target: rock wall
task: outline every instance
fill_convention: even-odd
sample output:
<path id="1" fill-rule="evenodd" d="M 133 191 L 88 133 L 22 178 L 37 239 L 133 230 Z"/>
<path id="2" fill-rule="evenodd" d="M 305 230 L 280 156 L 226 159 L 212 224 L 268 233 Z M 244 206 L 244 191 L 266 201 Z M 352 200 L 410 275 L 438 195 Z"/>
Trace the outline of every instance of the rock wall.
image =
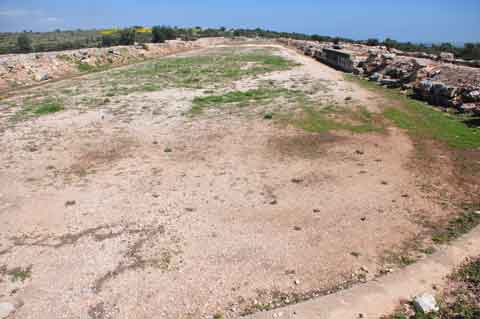
<path id="1" fill-rule="evenodd" d="M 430 55 L 423 53 L 408 53 L 393 49 L 389 50 L 384 46 L 373 47 L 357 44 L 344 43 L 340 44 L 324 43 L 286 39 L 278 39 L 281 44 L 295 48 L 307 55 L 338 69 L 359 74 L 388 88 L 400 88 L 404 90 L 412 90 L 415 98 L 423 100 L 433 105 L 450 108 L 454 108 L 461 112 L 480 114 L 480 68 L 476 67 L 480 65 L 479 61 L 466 61 L 455 59 L 452 54 L 443 53 L 438 56 Z M 337 52 L 342 59 L 331 58 L 327 59 L 325 57 L 333 52 Z"/>
<path id="2" fill-rule="evenodd" d="M 206 38 L 195 41 L 183 41 L 175 40 L 160 44 L 147 44 L 131 46 L 121 46 L 106 48 L 93 48 L 54 52 L 0 55 L 0 91 L 6 91 L 17 88 L 38 84 L 49 81 L 79 74 L 83 72 L 97 68 L 122 65 L 130 63 L 137 62 L 147 59 L 205 47 L 226 42 L 228 40 L 224 38 Z"/>

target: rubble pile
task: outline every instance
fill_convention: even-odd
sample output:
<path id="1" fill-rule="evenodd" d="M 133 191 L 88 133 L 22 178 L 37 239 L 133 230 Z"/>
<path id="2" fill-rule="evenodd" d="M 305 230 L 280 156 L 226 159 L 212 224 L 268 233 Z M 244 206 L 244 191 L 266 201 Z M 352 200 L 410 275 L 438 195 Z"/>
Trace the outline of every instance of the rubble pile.
<path id="1" fill-rule="evenodd" d="M 93 48 L 55 52 L 36 53 L 24 54 L 9 54 L 0 56 L 0 91 L 4 91 L 16 88 L 33 85 L 54 79 L 58 79 L 73 75 L 96 68 L 109 66 L 122 65 L 150 58 L 158 57 L 189 50 L 222 43 L 228 40 L 224 38 L 207 38 L 194 41 L 186 41 L 174 40 L 159 44 L 148 43 L 134 46 L 121 46 L 106 48 Z"/>
<path id="2" fill-rule="evenodd" d="M 412 90 L 414 97 L 428 102 L 433 105 L 449 108 L 454 108 L 462 112 L 480 114 L 480 61 L 466 61 L 457 59 L 450 53 L 441 53 L 437 56 L 421 52 L 404 52 L 382 46 L 373 47 L 359 44 L 343 43 L 339 44 L 285 39 L 279 39 L 279 43 L 296 48 L 305 54 L 330 65 L 336 61 L 330 57 L 328 61 L 325 61 L 325 53 L 332 54 L 338 53 L 338 64 L 333 66 L 345 71 L 345 56 L 349 59 L 348 64 L 354 65 L 349 71 L 358 74 L 389 88 L 400 88 L 404 90 Z"/>

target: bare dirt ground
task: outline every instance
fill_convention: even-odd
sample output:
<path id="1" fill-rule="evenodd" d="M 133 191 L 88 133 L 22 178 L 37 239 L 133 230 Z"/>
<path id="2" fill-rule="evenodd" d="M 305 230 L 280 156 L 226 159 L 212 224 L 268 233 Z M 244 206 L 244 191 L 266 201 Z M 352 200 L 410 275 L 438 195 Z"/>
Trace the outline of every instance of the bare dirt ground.
<path id="1" fill-rule="evenodd" d="M 192 318 L 231 317 L 261 309 L 270 302 L 272 296 L 281 294 L 286 304 L 302 296 L 314 296 L 367 279 L 384 270 L 386 255 L 422 232 L 421 219 L 445 215 L 448 211 L 425 192 L 423 176 L 410 165 L 415 149 L 406 134 L 390 126 L 379 132 L 356 133 L 343 130 L 319 133 L 306 131 L 288 123 L 267 120 L 262 117 L 264 110 L 279 112 L 293 108 L 282 97 L 267 104 L 233 108 L 212 108 L 196 116 L 188 115 L 195 97 L 256 88 L 263 82 L 287 89 L 300 89 L 317 102 L 346 108 L 361 105 L 374 115 L 381 107 L 381 98 L 343 79 L 340 73 L 285 48 L 264 47 L 299 64 L 287 69 L 246 76 L 226 82 L 216 82 L 207 87 L 183 87 L 166 85 L 160 89 L 99 98 L 102 84 L 114 77 L 115 70 L 57 83 L 30 91 L 31 95 L 80 88 L 86 92 L 69 99 L 64 111 L 14 122 L 10 118 L 18 114 L 18 102 L 24 97 L 13 97 L 0 112 L 0 270 L 0 301 L 14 302 L 17 308 L 10 318 Z M 225 47 L 181 55 L 187 57 L 214 52 L 221 55 Z M 257 45 L 234 47 L 239 52 L 262 48 Z M 99 104 L 87 105 L 86 96 L 101 99 Z M 131 65 L 123 70 L 139 68 Z"/>

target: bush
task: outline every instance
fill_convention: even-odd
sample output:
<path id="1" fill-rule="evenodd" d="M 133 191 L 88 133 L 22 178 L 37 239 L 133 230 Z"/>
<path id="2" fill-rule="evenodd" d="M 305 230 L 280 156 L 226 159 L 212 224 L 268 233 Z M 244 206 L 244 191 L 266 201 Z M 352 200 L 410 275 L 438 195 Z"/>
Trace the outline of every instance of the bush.
<path id="1" fill-rule="evenodd" d="M 128 29 L 123 29 L 120 33 L 120 41 L 119 41 L 121 45 L 132 45 L 135 43 L 136 37 L 136 30 L 132 28 L 126 28 Z"/>
<path id="2" fill-rule="evenodd" d="M 109 47 L 115 45 L 115 41 L 116 42 L 113 37 L 114 36 L 108 35 L 103 35 L 101 41 L 101 46 L 104 47 Z"/>
<path id="3" fill-rule="evenodd" d="M 33 50 L 32 41 L 30 37 L 25 33 L 23 33 L 17 37 L 17 46 L 20 52 L 26 53 L 34 51 Z"/>
<path id="4" fill-rule="evenodd" d="M 162 43 L 166 41 L 167 40 L 172 40 L 176 38 L 176 32 L 173 28 L 165 26 L 155 26 L 152 28 L 153 40 L 151 40 L 155 43 Z"/>
<path id="5" fill-rule="evenodd" d="M 380 43 L 378 39 L 372 38 L 370 40 L 369 38 L 366 42 L 366 45 L 371 46 L 378 46 Z"/>

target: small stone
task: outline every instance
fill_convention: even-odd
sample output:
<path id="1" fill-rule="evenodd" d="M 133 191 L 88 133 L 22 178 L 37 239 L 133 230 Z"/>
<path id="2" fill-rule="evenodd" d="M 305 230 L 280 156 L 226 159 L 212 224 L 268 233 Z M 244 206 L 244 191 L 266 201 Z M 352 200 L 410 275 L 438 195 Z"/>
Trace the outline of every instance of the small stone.
<path id="1" fill-rule="evenodd" d="M 435 297 L 430 294 L 426 293 L 423 294 L 414 298 L 414 305 L 417 310 L 422 312 L 426 314 L 439 311 L 439 308 L 435 299 Z"/>
<path id="2" fill-rule="evenodd" d="M 274 199 L 270 201 L 270 205 L 276 205 L 277 203 L 277 201 L 278 200 Z"/>
<path id="3" fill-rule="evenodd" d="M 347 101 L 353 100 L 352 99 L 352 97 L 350 96 L 348 96 L 344 99 Z"/>
<path id="4" fill-rule="evenodd" d="M 300 281 L 298 280 L 294 280 L 294 284 L 297 285 L 301 284 L 300 283 Z"/>
<path id="5" fill-rule="evenodd" d="M 388 182 L 386 181 L 381 181 L 381 184 L 384 185 L 388 185 Z"/>
<path id="6" fill-rule="evenodd" d="M 264 119 L 272 119 L 273 117 L 273 113 L 269 112 L 266 112 L 264 115 Z"/>
<path id="7" fill-rule="evenodd" d="M 404 198 L 408 198 L 410 196 L 407 194 L 402 194 L 401 196 Z"/>
<path id="8" fill-rule="evenodd" d="M 314 214 L 315 213 L 319 213 L 321 211 L 318 209 L 313 209 Z"/>
<path id="9" fill-rule="evenodd" d="M 294 226 L 294 230 L 297 231 L 301 231 L 302 229 L 302 228 L 298 226 Z"/>
<path id="10" fill-rule="evenodd" d="M 158 143 L 158 141 L 153 141 L 152 143 L 155 145 L 159 144 Z"/>
<path id="11" fill-rule="evenodd" d="M 172 149 L 168 147 L 164 149 L 164 152 L 167 153 L 171 153 L 172 151 Z"/>
<path id="12" fill-rule="evenodd" d="M 15 307 L 13 304 L 5 302 L 1 303 L 0 304 L 0 319 L 3 319 L 8 317 L 11 313 L 15 311 Z"/>
<path id="13" fill-rule="evenodd" d="M 76 201 L 74 200 L 68 200 L 70 201 L 66 201 L 65 204 L 66 207 L 72 206 L 76 204 Z"/>
<path id="14" fill-rule="evenodd" d="M 158 198 L 159 196 L 159 195 L 155 193 L 151 195 L 153 196 L 151 197 Z"/>
<path id="15" fill-rule="evenodd" d="M 476 211 L 475 212 L 476 215 L 480 215 L 480 210 Z"/>
<path id="16" fill-rule="evenodd" d="M 360 220 L 362 221 L 366 221 L 366 217 L 361 217 Z"/>
<path id="17" fill-rule="evenodd" d="M 358 150 L 356 150 L 355 153 L 359 155 L 363 155 L 364 153 L 364 151 Z"/>
<path id="18" fill-rule="evenodd" d="M 290 180 L 292 181 L 290 182 L 298 184 L 303 182 L 303 179 L 298 178 L 294 178 Z"/>

